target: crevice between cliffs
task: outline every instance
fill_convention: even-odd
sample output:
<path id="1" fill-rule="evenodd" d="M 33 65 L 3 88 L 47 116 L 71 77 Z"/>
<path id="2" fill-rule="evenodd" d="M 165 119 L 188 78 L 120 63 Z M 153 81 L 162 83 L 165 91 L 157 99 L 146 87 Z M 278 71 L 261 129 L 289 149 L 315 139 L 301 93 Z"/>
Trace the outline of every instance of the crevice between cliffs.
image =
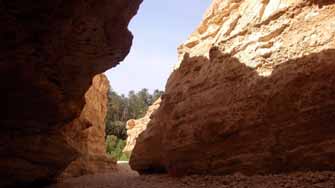
<path id="1" fill-rule="evenodd" d="M 254 175 L 263 175 L 267 182 L 270 174 L 281 174 L 299 179 L 299 175 L 289 173 L 302 173 L 305 178 L 306 170 L 327 175 L 325 187 L 333 184 L 332 174 L 335 168 L 334 128 L 335 114 L 335 76 L 335 36 L 335 2 L 329 0 L 309 1 L 302 0 L 236 1 L 214 0 L 200 25 L 187 42 L 178 48 L 180 62 L 168 80 L 164 95 L 153 104 L 143 118 L 129 120 L 127 124 L 128 136 L 125 152 L 131 153 L 130 166 L 141 174 L 166 173 L 171 176 L 201 175 L 194 178 L 204 181 L 206 175 L 220 175 L 229 182 L 250 181 L 255 186 Z M 6 187 L 63 180 L 67 178 L 116 170 L 116 162 L 105 154 L 105 119 L 107 111 L 109 84 L 102 72 L 117 65 L 128 53 L 131 46 L 132 36 L 127 27 L 130 20 L 136 13 L 142 0 L 112 1 L 97 1 L 93 0 L 79 1 L 16 1 L 0 1 L 0 50 L 1 103 L 5 110 L 1 113 L 0 150 L 0 187 Z M 113 180 L 122 180 L 128 176 L 117 176 Z M 183 179 L 174 180 L 184 185 Z M 305 185 L 306 181 L 296 184 Z"/>

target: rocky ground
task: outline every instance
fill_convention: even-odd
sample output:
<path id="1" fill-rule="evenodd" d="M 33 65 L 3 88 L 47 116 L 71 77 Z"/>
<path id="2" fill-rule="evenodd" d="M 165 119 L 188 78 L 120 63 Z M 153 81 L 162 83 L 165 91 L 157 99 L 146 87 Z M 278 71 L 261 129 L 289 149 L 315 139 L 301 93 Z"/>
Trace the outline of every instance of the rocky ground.
<path id="1" fill-rule="evenodd" d="M 203 187 L 210 188 L 335 188 L 335 172 L 316 172 L 294 173 L 286 175 L 279 175 L 257 176 L 248 177 L 240 174 L 238 174 L 227 176 L 196 176 L 196 175 L 179 178 L 173 178 L 166 175 L 160 175 L 140 176 L 135 172 L 131 170 L 127 164 L 119 164 L 119 172 L 115 173 L 83 176 L 78 178 L 69 179 L 65 182 L 50 186 L 49 188 L 187 188 L 199 188 Z"/>

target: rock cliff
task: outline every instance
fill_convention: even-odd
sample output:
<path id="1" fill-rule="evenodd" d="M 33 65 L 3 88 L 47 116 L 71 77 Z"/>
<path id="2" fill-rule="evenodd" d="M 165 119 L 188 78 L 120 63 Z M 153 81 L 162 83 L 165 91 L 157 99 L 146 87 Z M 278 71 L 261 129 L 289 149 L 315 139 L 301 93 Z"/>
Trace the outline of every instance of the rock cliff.
<path id="1" fill-rule="evenodd" d="M 47 181 L 59 175 L 66 167 L 78 155 L 78 151 L 69 144 L 66 138 L 61 132 L 63 128 L 79 116 L 84 106 L 84 95 L 91 84 L 92 77 L 118 64 L 128 54 L 132 41 L 132 36 L 127 27 L 130 20 L 136 13 L 142 0 L 53 0 L 45 1 L 27 0 L 23 1 L 15 0 L 2 0 L 0 4 L 0 48 L 1 52 L 0 59 L 0 80 L 1 90 L 0 99 L 3 109 L 0 115 L 0 186 L 16 184 L 38 183 Z"/>
<path id="2" fill-rule="evenodd" d="M 249 175 L 311 170 L 335 170 L 335 97 L 335 1 L 329 0 L 214 0 L 199 27 L 179 49 L 180 62 L 168 80 L 161 104 L 147 128 L 138 139 L 130 160 L 131 167 L 141 173 L 166 172 L 176 176 L 195 173 L 200 174 L 228 174 L 239 172 Z"/>
<path id="3" fill-rule="evenodd" d="M 116 162 L 111 158 L 106 155 L 105 132 L 105 118 L 107 113 L 108 93 L 110 87 L 109 82 L 106 76 L 101 74 L 94 77 L 91 86 L 85 95 L 85 99 L 86 103 L 80 116 L 71 123 L 64 127 L 64 133 L 67 137 L 69 143 L 80 152 L 80 156 L 67 167 L 60 178 L 63 179 L 69 177 L 81 176 L 86 174 L 101 173 L 107 170 L 114 169 Z"/>
<path id="4" fill-rule="evenodd" d="M 160 98 L 153 103 L 148 109 L 144 117 L 136 120 L 132 119 L 127 121 L 127 126 L 126 124 L 127 132 L 127 136 L 128 134 L 126 145 L 123 151 L 124 152 L 130 155 L 136 143 L 136 140 L 139 135 L 144 131 L 145 131 L 151 119 L 151 117 L 155 111 L 159 108 L 161 100 L 161 98 Z"/>

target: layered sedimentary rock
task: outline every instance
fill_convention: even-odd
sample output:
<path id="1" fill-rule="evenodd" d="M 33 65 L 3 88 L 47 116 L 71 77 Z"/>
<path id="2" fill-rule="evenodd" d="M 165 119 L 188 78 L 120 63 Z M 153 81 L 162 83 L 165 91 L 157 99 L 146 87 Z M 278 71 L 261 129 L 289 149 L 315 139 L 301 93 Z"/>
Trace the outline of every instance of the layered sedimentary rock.
<path id="1" fill-rule="evenodd" d="M 108 93 L 110 87 L 109 82 L 106 76 L 101 74 L 94 77 L 91 86 L 85 95 L 85 99 L 86 103 L 80 116 L 64 128 L 64 132 L 70 144 L 80 152 L 80 156 L 67 167 L 60 178 L 62 178 L 86 175 L 84 174 L 102 173 L 107 170 L 114 169 L 116 164 L 114 160 L 106 155 L 105 134 L 105 118 L 107 113 Z"/>
<path id="2" fill-rule="evenodd" d="M 335 23 L 335 1 L 279 0 L 214 0 L 199 27 L 179 49 L 180 63 L 170 77 L 160 107 L 154 115 L 146 130 L 140 136 L 133 151 L 130 162 L 132 168 L 142 173 L 166 171 L 172 175 L 181 175 L 195 173 L 227 174 L 240 172 L 248 175 L 310 170 L 335 170 Z"/>
<path id="3" fill-rule="evenodd" d="M 128 135 L 125 148 L 124 148 L 123 152 L 128 153 L 126 154 L 131 154 L 132 151 L 136 143 L 136 140 L 139 135 L 144 131 L 145 131 L 151 119 L 152 114 L 159 108 L 161 100 L 161 98 L 160 98 L 153 103 L 148 109 L 144 117 L 136 120 L 134 119 L 128 120 L 126 125 L 127 131 L 127 135 Z"/>
<path id="4" fill-rule="evenodd" d="M 63 0 L 45 1 L 27 0 L 23 1 L 13 0 L 2 0 L 0 4 L 0 48 L 1 52 L 0 59 L 0 80 L 1 90 L 0 98 L 3 110 L 0 114 L 0 186 L 15 183 L 28 183 L 48 180 L 60 174 L 72 160 L 76 158 L 77 150 L 70 145 L 60 130 L 79 116 L 84 105 L 84 95 L 91 84 L 92 77 L 118 64 L 128 54 L 132 40 L 132 36 L 127 27 L 130 20 L 136 13 L 141 0 Z"/>

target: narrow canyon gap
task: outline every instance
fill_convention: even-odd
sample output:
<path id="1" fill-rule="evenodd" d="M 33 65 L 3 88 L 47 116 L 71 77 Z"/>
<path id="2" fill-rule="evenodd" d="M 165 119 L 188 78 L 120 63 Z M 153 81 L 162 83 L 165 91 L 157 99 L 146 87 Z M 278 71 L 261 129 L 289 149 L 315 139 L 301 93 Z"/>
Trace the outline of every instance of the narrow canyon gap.
<path id="1" fill-rule="evenodd" d="M 240 172 L 249 175 L 314 170 L 335 170 L 335 97 L 335 24 L 335 2 L 331 0 L 214 0 L 199 27 L 179 49 L 180 62 L 170 77 L 158 109 L 150 113 L 151 119 L 145 130 L 138 138 L 130 160 L 131 167 L 141 173 L 166 172 L 174 176 L 193 174 L 229 174 Z M 95 170 L 85 163 L 104 156 L 93 156 L 88 152 L 90 136 L 83 132 L 89 130 L 94 135 L 101 135 L 95 124 L 100 125 L 102 117 L 91 117 L 92 108 L 102 116 L 105 111 L 104 107 L 96 109 L 92 103 L 104 103 L 105 97 L 91 93 L 104 93 L 109 89 L 105 78 L 101 73 L 119 63 L 129 53 L 132 37 L 126 26 L 136 13 L 142 0 L 25 0 L 1 0 L 0 5 L 0 40 L 1 102 L 4 106 L 0 116 L 0 186 L 24 185 L 39 182 L 51 181 L 60 176 L 82 175 L 83 171 Z M 90 151 L 101 152 L 101 148 L 90 148 Z"/>

